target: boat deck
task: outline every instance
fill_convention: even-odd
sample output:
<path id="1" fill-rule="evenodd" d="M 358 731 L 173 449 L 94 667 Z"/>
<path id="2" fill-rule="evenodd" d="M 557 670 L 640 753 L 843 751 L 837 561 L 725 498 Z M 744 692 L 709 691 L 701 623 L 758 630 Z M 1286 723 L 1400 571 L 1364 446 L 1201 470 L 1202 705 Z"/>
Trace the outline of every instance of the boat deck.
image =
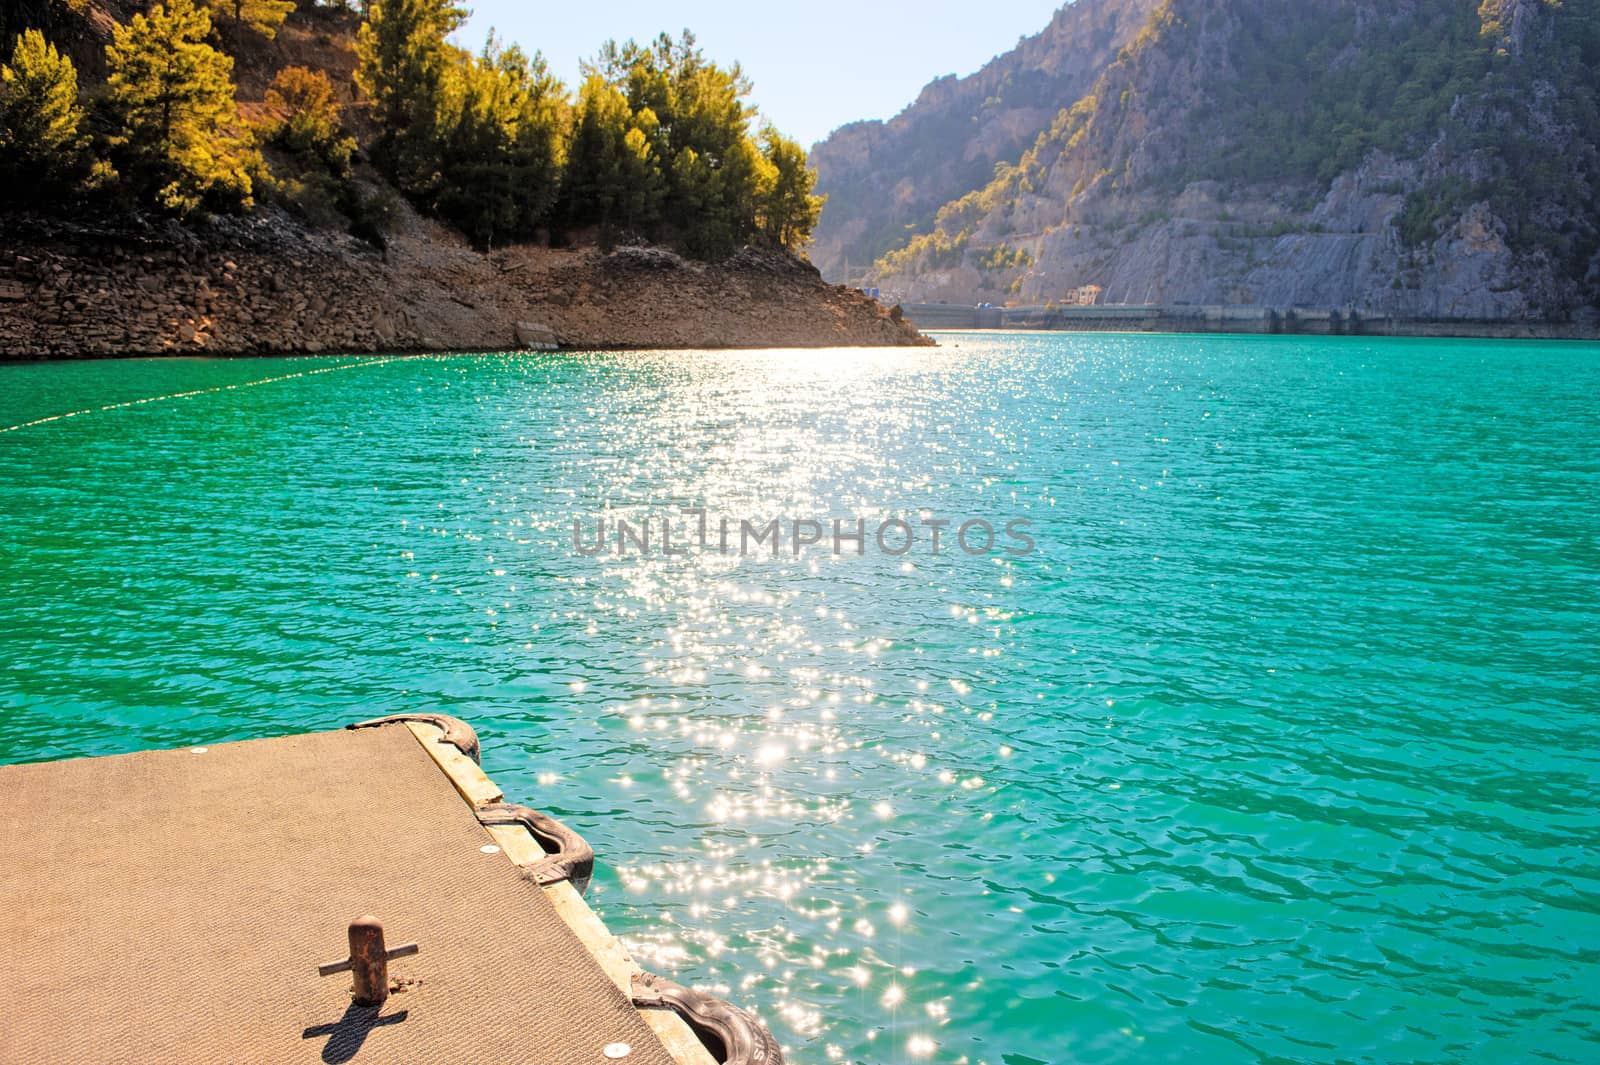
<path id="1" fill-rule="evenodd" d="M 624 991 L 629 961 L 567 882 L 542 888 L 519 867 L 517 849 L 543 854 L 523 828 L 482 827 L 472 808 L 499 797 L 489 780 L 433 726 L 411 723 L 175 750 L 0 768 L 0 982 L 7 996 L 0 1022 L 0 1062 L 514 1062 L 556 1065 L 622 1060 L 632 1065 L 700 1065 L 711 1060 L 674 1014 L 635 1008 Z M 382 920 L 390 947 L 415 941 L 421 952 L 389 963 L 392 993 L 380 1008 L 353 1005 L 349 973 L 320 978 L 317 965 L 346 957 L 348 923 L 365 913 Z"/>

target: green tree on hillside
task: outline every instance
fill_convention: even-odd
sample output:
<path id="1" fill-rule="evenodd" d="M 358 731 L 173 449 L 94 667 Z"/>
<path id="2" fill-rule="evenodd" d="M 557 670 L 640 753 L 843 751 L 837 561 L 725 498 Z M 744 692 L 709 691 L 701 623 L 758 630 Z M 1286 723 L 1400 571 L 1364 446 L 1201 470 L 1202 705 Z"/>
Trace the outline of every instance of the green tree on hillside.
<path id="1" fill-rule="evenodd" d="M 480 57 L 462 55 L 445 82 L 439 127 L 437 209 L 481 245 L 529 236 L 546 219 L 558 196 L 569 118 L 564 86 L 549 73 L 542 55 L 529 57 L 517 47 L 503 48 L 491 34 Z"/>
<path id="2" fill-rule="evenodd" d="M 564 218 L 571 226 L 598 226 L 604 243 L 613 240 L 618 230 L 643 233 L 654 225 L 665 190 L 664 178 L 651 145 L 659 129 L 654 113 L 647 109 L 635 117 L 624 93 L 597 73 L 589 73 L 579 91 L 574 132 L 569 153 Z"/>
<path id="3" fill-rule="evenodd" d="M 818 222 L 826 197 L 815 195 L 816 172 L 808 167 L 804 149 L 796 142 L 783 136 L 769 124 L 763 130 L 763 154 L 773 170 L 771 180 L 762 192 L 758 209 L 758 223 L 764 239 L 771 245 L 793 250 L 805 242 Z"/>
<path id="4" fill-rule="evenodd" d="M 667 185 L 658 152 L 658 121 L 652 109 L 646 108 L 632 115 L 622 142 L 621 161 L 622 194 L 617 204 L 622 222 L 631 232 L 652 233 L 661 225 L 663 207 L 667 193 Z"/>
<path id="5" fill-rule="evenodd" d="M 675 41 L 663 33 L 650 47 L 607 45 L 601 55 L 629 96 L 630 107 L 650 106 L 660 122 L 656 141 L 668 181 L 665 212 L 684 248 L 695 256 L 714 258 L 730 253 L 754 231 L 754 201 L 761 170 L 760 157 L 749 137 L 752 113 L 744 103 L 752 88 L 737 64 L 727 69 L 707 60 L 687 30 Z"/>
<path id="6" fill-rule="evenodd" d="M 742 137 L 729 144 L 719 155 L 687 148 L 677 156 L 681 165 L 674 173 L 681 181 L 673 191 L 685 212 L 677 221 L 678 239 L 691 256 L 712 260 L 727 256 L 758 236 L 757 213 L 764 191 L 772 185 L 775 175 L 772 167 L 748 137 Z"/>
<path id="7" fill-rule="evenodd" d="M 295 0 L 202 0 L 205 6 L 216 15 L 270 39 L 274 38 L 287 17 L 296 7 Z"/>
<path id="8" fill-rule="evenodd" d="M 647 46 L 609 42 L 586 71 L 574 105 L 539 56 L 500 46 L 492 34 L 482 53 L 473 57 L 446 40 L 465 15 L 448 0 L 370 0 L 358 43 L 357 84 L 371 100 L 380 132 L 371 152 L 376 163 L 418 207 L 453 222 L 481 246 L 530 236 L 543 224 L 597 229 L 604 244 L 626 235 L 674 241 L 691 255 L 717 259 L 753 239 L 796 248 L 810 232 L 818 207 L 799 146 L 771 134 L 765 151 L 750 132 L 757 113 L 745 103 L 751 88 L 737 65 L 725 68 L 706 60 L 689 33 L 676 40 L 663 35 Z"/>
<path id="9" fill-rule="evenodd" d="M 203 41 L 211 28 L 208 14 L 188 0 L 170 0 L 116 28 L 108 49 L 107 107 L 116 127 L 111 144 L 123 154 L 123 172 L 139 195 L 148 197 L 169 210 L 185 214 L 206 203 L 221 206 L 249 205 L 251 150 L 247 135 L 236 132 L 239 125 L 231 76 L 232 60 Z"/>
<path id="10" fill-rule="evenodd" d="M 269 182 L 272 193 L 314 224 L 337 225 L 347 217 L 353 222 L 364 215 L 364 200 L 352 180 L 351 161 L 357 142 L 345 132 L 331 82 L 323 71 L 301 67 L 282 68 L 264 95 L 265 114 L 255 126 L 259 141 L 276 150 Z M 358 234 L 370 238 L 370 232 Z"/>
<path id="11" fill-rule="evenodd" d="M 0 200 L 17 202 L 57 197 L 80 176 L 88 139 L 84 131 L 85 111 L 78 101 L 78 84 L 75 68 L 38 30 L 30 29 L 17 37 L 9 63 L 0 67 Z"/>
<path id="12" fill-rule="evenodd" d="M 648 148 L 649 172 L 661 174 L 661 203 L 658 226 L 645 221 L 646 233 L 676 240 L 690 255 L 717 259 L 753 238 L 795 248 L 806 239 L 819 214 L 810 201 L 803 152 L 792 142 L 762 150 L 750 133 L 757 113 L 746 102 L 752 87 L 738 66 L 724 67 L 707 60 L 687 30 L 676 40 L 664 34 L 649 44 L 607 42 L 587 70 L 621 100 L 603 99 L 597 89 L 587 84 L 580 106 L 579 139 L 573 151 L 575 173 L 572 200 L 603 218 L 628 194 L 612 187 L 626 170 L 623 154 L 614 146 L 627 141 L 630 125 L 642 134 L 633 140 L 639 149 Z M 632 117 L 652 115 L 649 131 Z"/>
<path id="13" fill-rule="evenodd" d="M 334 174 L 345 174 L 357 143 L 345 133 L 331 82 L 323 71 L 293 66 L 280 70 L 264 96 L 267 117 L 259 127 L 262 140 L 284 150 L 315 161 Z"/>
<path id="14" fill-rule="evenodd" d="M 445 40 L 465 19 L 466 11 L 447 0 L 370 0 L 357 40 L 357 84 L 372 102 L 380 133 L 372 149 L 373 159 L 383 173 L 407 192 L 415 193 L 432 181 L 437 163 L 440 115 L 444 105 L 444 83 L 460 53 Z"/>

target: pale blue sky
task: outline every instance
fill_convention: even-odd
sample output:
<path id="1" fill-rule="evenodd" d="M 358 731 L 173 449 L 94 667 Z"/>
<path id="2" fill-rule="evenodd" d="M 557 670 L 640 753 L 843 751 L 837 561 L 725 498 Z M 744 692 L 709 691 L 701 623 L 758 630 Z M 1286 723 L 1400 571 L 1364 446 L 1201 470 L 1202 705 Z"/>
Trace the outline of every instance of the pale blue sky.
<path id="1" fill-rule="evenodd" d="M 580 60 L 592 56 L 604 39 L 651 38 L 661 31 L 693 30 L 708 57 L 724 62 L 739 61 L 755 84 L 754 102 L 781 130 L 808 146 L 841 124 L 861 118 L 889 118 L 914 99 L 922 85 L 943 73 L 970 74 L 993 56 L 1013 47 L 1020 37 L 1041 31 L 1060 4 L 1057 0 L 989 0 L 985 3 L 824 0 L 792 5 L 739 4 L 701 0 L 667 4 L 630 0 L 584 3 L 519 2 L 515 0 L 464 0 L 474 15 L 457 39 L 476 51 L 490 27 L 528 51 L 543 50 L 555 74 L 574 85 Z"/>

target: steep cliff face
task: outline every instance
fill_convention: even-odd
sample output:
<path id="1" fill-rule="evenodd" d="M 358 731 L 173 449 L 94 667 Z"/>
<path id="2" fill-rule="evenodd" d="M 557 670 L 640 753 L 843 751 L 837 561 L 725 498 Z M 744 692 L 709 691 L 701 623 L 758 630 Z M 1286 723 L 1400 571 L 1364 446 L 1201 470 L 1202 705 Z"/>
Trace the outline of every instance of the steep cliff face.
<path id="1" fill-rule="evenodd" d="M 1589 313 L 1600 300 L 1600 0 L 1405 0 L 1168 0 L 1077 102 L 1063 109 L 1029 149 L 985 185 L 942 207 L 933 226 L 879 263 L 876 280 L 902 298 L 1047 303 L 1079 285 L 1101 285 L 1103 302 L 1225 303 L 1351 308 L 1374 314 L 1475 318 L 1560 317 Z"/>
<path id="2" fill-rule="evenodd" d="M 809 160 L 818 171 L 818 190 L 830 197 L 809 255 L 827 277 L 842 281 L 846 261 L 858 270 L 905 241 L 907 233 L 926 230 L 940 206 L 989 180 L 997 163 L 1015 159 L 1050 122 L 1063 103 L 1078 99 L 1143 25 L 1160 0 L 1079 0 L 1059 10 L 1046 28 L 967 78 L 941 77 L 924 88 L 918 99 L 891 121 L 860 121 L 843 127 L 812 148 Z"/>

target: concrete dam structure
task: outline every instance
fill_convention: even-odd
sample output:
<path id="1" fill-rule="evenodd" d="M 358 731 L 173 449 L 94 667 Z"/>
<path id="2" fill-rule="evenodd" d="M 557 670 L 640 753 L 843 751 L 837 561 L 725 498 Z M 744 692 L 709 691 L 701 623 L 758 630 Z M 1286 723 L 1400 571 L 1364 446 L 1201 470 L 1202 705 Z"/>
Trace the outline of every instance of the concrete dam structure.
<path id="1" fill-rule="evenodd" d="M 1579 338 L 1584 332 L 1574 323 L 1446 318 L 1404 318 L 1363 314 L 1352 309 L 1281 308 L 1247 305 L 1085 305 L 997 307 L 931 303 L 903 303 L 904 317 L 921 330 L 1005 329 L 1016 330 L 1182 332 L 1309 335 L 1454 336 L 1513 338 Z"/>

